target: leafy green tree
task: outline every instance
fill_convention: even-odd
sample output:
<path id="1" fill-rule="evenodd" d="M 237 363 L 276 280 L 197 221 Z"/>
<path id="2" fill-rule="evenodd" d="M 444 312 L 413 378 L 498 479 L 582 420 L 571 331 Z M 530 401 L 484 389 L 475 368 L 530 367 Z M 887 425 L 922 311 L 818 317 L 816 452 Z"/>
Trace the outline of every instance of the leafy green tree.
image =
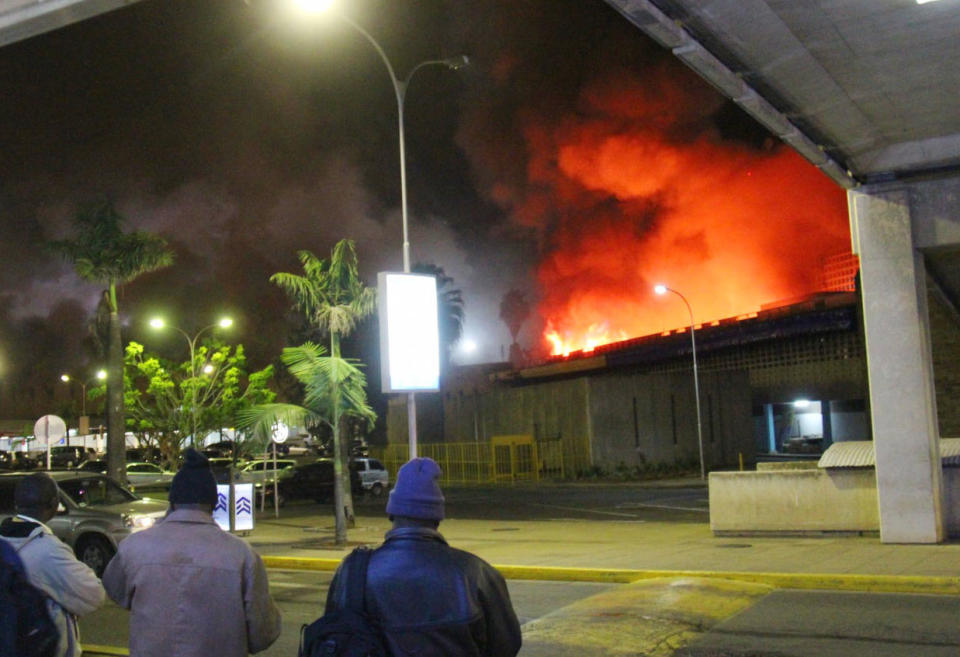
<path id="1" fill-rule="evenodd" d="M 439 338 L 441 347 L 441 363 L 443 373 L 447 370 L 452 350 L 462 336 L 465 313 L 461 290 L 453 287 L 454 279 L 445 273 L 443 268 L 431 263 L 417 263 L 412 268 L 412 272 L 434 276 L 437 283 L 438 323 Z"/>
<path id="2" fill-rule="evenodd" d="M 291 426 L 315 426 L 321 423 L 326 424 L 335 435 L 334 446 L 338 444 L 336 437 L 345 418 L 352 417 L 371 423 L 376 422 L 376 414 L 366 401 L 366 379 L 359 360 L 325 355 L 325 347 L 306 341 L 302 346 L 285 348 L 281 357 L 288 370 L 304 387 L 303 406 L 279 403 L 264 404 L 238 412 L 238 426 L 252 430 L 253 436 L 268 436 L 276 425 L 281 422 Z M 343 482 L 335 473 L 335 489 L 334 500 L 336 508 L 335 540 L 337 545 L 344 545 L 347 539 L 346 516 L 341 502 Z"/>
<path id="3" fill-rule="evenodd" d="M 141 231 L 124 232 L 122 228 L 123 219 L 111 202 L 107 201 L 81 208 L 74 218 L 75 235 L 72 239 L 49 242 L 49 247 L 72 263 L 80 278 L 106 286 L 105 297 L 109 314 L 109 338 L 107 354 L 108 473 L 120 481 L 125 481 L 125 435 L 123 373 L 124 363 L 117 297 L 117 288 L 141 275 L 171 265 L 174 257 L 163 238 Z"/>
<path id="4" fill-rule="evenodd" d="M 194 426 L 200 435 L 227 426 L 234 426 L 241 412 L 255 405 L 271 403 L 276 396 L 268 387 L 273 374 L 273 365 L 248 374 L 242 344 L 234 347 L 214 343 L 202 345 L 195 351 L 194 362 L 174 363 L 147 352 L 141 344 L 131 341 L 126 348 L 124 376 L 127 428 L 134 432 L 150 435 L 156 442 L 167 465 L 175 463 L 185 439 L 193 434 Z"/>
<path id="5" fill-rule="evenodd" d="M 353 240 L 343 239 L 335 245 L 329 260 L 324 260 L 305 250 L 297 253 L 305 274 L 276 273 L 269 279 L 287 293 L 297 309 L 301 311 L 321 335 L 329 335 L 329 350 L 331 362 L 341 360 L 340 343 L 342 338 L 349 335 L 359 322 L 374 312 L 376 305 L 376 290 L 364 285 L 359 276 L 357 256 Z M 343 443 L 341 427 L 338 422 L 330 426 L 333 434 L 334 456 L 336 520 L 339 537 L 341 523 L 354 524 L 353 504 L 349 485 L 345 485 L 348 469 L 349 451 Z M 340 378 L 334 377 L 327 382 L 335 388 L 340 385 Z M 334 397 L 341 393 L 331 392 Z"/>

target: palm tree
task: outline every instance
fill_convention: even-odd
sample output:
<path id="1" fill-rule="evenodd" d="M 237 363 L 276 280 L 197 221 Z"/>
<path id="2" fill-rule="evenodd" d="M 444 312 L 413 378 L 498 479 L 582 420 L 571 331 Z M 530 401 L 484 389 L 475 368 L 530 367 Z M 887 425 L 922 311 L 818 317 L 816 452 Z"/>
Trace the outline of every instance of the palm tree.
<path id="1" fill-rule="evenodd" d="M 120 481 L 125 481 L 125 430 L 123 388 L 123 355 L 117 298 L 117 288 L 141 275 L 171 265 L 174 257 L 163 238 L 141 231 L 123 232 L 121 225 L 124 220 L 108 200 L 81 208 L 74 218 L 75 235 L 73 239 L 49 242 L 49 247 L 74 265 L 80 278 L 106 286 L 104 297 L 109 311 L 107 357 L 108 473 Z"/>
<path id="2" fill-rule="evenodd" d="M 334 436 L 335 456 L 334 498 L 336 507 L 335 543 L 340 546 L 346 543 L 346 515 L 341 501 L 344 497 L 344 484 L 339 472 L 340 457 L 336 454 L 341 423 L 347 417 L 356 417 L 372 423 L 376 421 L 376 414 L 366 401 L 366 379 L 358 360 L 327 356 L 324 347 L 307 341 L 302 346 L 285 348 L 281 358 L 291 374 L 303 385 L 305 392 L 303 406 L 279 403 L 263 404 L 238 412 L 238 426 L 252 430 L 254 436 L 268 436 L 276 424 L 281 422 L 291 426 L 314 426 L 323 423 L 329 426 Z"/>
<path id="3" fill-rule="evenodd" d="M 340 361 L 340 339 L 349 335 L 360 321 L 374 312 L 376 305 L 376 290 L 364 285 L 359 276 L 357 257 L 354 242 L 345 238 L 334 246 L 329 261 L 320 259 L 308 251 L 299 251 L 298 256 L 305 274 L 275 273 L 269 280 L 282 288 L 293 301 L 296 308 L 302 311 L 310 322 L 323 335 L 329 334 L 331 359 Z M 341 523 L 354 525 L 353 503 L 349 485 L 344 485 L 345 476 L 348 472 L 348 451 L 342 443 L 339 420 L 331 425 L 334 448 L 335 498 L 337 530 L 339 536 Z M 331 378 L 329 384 L 335 388 L 339 386 L 338 378 Z M 334 399 L 344 392 L 332 391 Z"/>
<path id="4" fill-rule="evenodd" d="M 429 263 L 417 263 L 412 268 L 413 273 L 430 275 L 435 277 L 437 286 L 437 292 L 439 331 L 439 338 L 441 346 L 442 371 L 446 371 L 452 349 L 462 336 L 465 313 L 461 290 L 449 287 L 454 283 L 453 277 L 447 275 L 442 267 Z"/>
<path id="5" fill-rule="evenodd" d="M 518 335 L 523 324 L 530 313 L 530 306 L 523 292 L 517 289 L 511 289 L 502 297 L 499 309 L 499 317 L 506 323 L 512 338 L 512 343 L 510 349 L 510 361 L 515 365 L 519 365 L 522 359 L 522 352 L 517 341 Z"/>

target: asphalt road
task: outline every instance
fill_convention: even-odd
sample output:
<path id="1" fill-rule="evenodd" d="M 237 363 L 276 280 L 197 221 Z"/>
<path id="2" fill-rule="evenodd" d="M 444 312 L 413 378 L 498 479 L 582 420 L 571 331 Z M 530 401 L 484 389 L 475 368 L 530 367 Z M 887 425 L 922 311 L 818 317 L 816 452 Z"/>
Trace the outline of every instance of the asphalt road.
<path id="1" fill-rule="evenodd" d="M 743 611 L 710 627 L 700 628 L 706 633 L 676 652 L 677 657 L 941 657 L 960 655 L 960 596 L 935 596 L 778 590 L 758 599 Z M 707 490 L 700 487 L 654 488 L 598 485 L 446 489 L 449 518 L 562 521 L 568 519 L 606 521 L 598 524 L 659 522 L 708 523 Z M 284 631 L 279 641 L 263 655 L 289 657 L 296 654 L 300 627 L 320 616 L 331 573 L 270 570 L 271 589 L 284 615 Z M 560 617 L 580 599 L 599 617 L 605 614 L 601 598 L 615 593 L 620 585 L 510 580 L 509 585 L 515 608 L 523 624 Z M 87 644 L 127 646 L 127 612 L 109 603 L 105 608 L 81 620 L 82 637 Z M 572 647 L 568 654 L 530 642 L 521 654 L 529 657 L 579 655 L 640 655 L 645 653 L 616 641 L 617 630 L 613 625 L 608 631 L 617 649 L 591 650 Z M 330 508 L 312 503 L 290 503 L 281 514 L 296 525 L 303 518 L 319 518 Z M 360 498 L 357 503 L 360 516 L 381 514 L 386 499 Z M 293 545 L 279 547 L 279 553 L 297 554 Z M 595 606 L 585 599 L 599 595 Z M 674 612 L 666 607 L 663 612 L 668 616 Z M 602 623 L 617 621 L 603 617 Z M 571 635 L 583 628 L 571 628 Z"/>
<path id="2" fill-rule="evenodd" d="M 631 485 L 578 484 L 570 485 L 453 488 L 449 487 L 444 490 L 447 517 L 467 519 L 530 520 L 584 519 L 639 521 L 709 522 L 708 496 L 706 487 L 695 486 L 689 487 L 649 488 Z M 355 503 L 360 514 L 376 513 L 385 507 L 386 496 L 381 498 L 359 497 Z M 290 503 L 283 510 L 283 515 L 293 517 L 301 514 L 316 513 L 318 507 L 312 504 Z"/>
<path id="3" fill-rule="evenodd" d="M 960 653 L 960 597 L 887 594 L 872 594 L 782 590 L 773 592 L 743 612 L 719 623 L 694 643 L 676 652 L 677 657 L 954 657 Z M 290 657 L 296 654 L 301 625 L 311 622 L 321 614 L 331 573 L 270 570 L 271 590 L 283 614 L 284 630 L 279 640 L 263 654 L 269 657 Z M 577 601 L 609 591 L 621 585 L 558 582 L 512 581 L 508 583 L 514 607 L 522 624 L 530 623 Z M 82 641 L 89 644 L 127 646 L 127 612 L 109 602 L 104 608 L 80 621 Z M 531 644 L 520 654 L 540 655 Z M 626 647 L 616 655 L 637 654 Z M 607 657 L 599 652 L 592 657 Z"/>
<path id="4" fill-rule="evenodd" d="M 283 632 L 279 640 L 265 652 L 258 654 L 270 657 L 294 657 L 297 653 L 300 626 L 311 622 L 321 615 L 332 573 L 273 570 L 269 572 L 271 591 L 283 614 Z M 509 585 L 512 600 L 521 623 L 526 623 L 574 602 L 617 586 L 608 584 L 525 581 L 511 581 Z M 109 602 L 104 608 L 80 620 L 82 642 L 87 644 L 127 646 L 128 636 L 128 612 Z"/>

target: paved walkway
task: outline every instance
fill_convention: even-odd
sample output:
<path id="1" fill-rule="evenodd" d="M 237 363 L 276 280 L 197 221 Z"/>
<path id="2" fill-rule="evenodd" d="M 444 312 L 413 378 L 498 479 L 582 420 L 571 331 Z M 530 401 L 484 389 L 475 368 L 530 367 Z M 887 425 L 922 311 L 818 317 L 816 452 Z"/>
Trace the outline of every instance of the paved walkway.
<path id="1" fill-rule="evenodd" d="M 602 568 L 644 570 L 711 571 L 822 574 L 843 574 L 960 577 L 960 542 L 932 545 L 884 545 L 874 536 L 775 537 L 714 537 L 705 523 L 693 523 L 590 520 L 501 521 L 447 519 L 439 528 L 451 545 L 474 552 L 493 564 L 578 568 Z M 350 547 L 341 550 L 332 545 L 332 518 L 312 516 L 293 519 L 262 517 L 248 539 L 262 555 L 284 554 L 304 557 L 341 558 L 356 544 L 378 544 L 390 526 L 384 516 L 360 516 L 349 533 Z"/>

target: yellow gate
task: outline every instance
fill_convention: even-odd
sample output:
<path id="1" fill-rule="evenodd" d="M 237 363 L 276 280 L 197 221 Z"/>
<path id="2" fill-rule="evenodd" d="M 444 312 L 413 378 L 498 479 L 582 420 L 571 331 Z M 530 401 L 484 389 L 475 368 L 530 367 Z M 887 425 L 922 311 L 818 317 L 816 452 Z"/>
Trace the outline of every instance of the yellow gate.
<path id="1" fill-rule="evenodd" d="M 493 481 L 515 481 L 520 480 L 539 481 L 539 465 L 536 444 L 532 435 L 506 435 L 491 437 L 492 457 L 491 473 Z"/>

